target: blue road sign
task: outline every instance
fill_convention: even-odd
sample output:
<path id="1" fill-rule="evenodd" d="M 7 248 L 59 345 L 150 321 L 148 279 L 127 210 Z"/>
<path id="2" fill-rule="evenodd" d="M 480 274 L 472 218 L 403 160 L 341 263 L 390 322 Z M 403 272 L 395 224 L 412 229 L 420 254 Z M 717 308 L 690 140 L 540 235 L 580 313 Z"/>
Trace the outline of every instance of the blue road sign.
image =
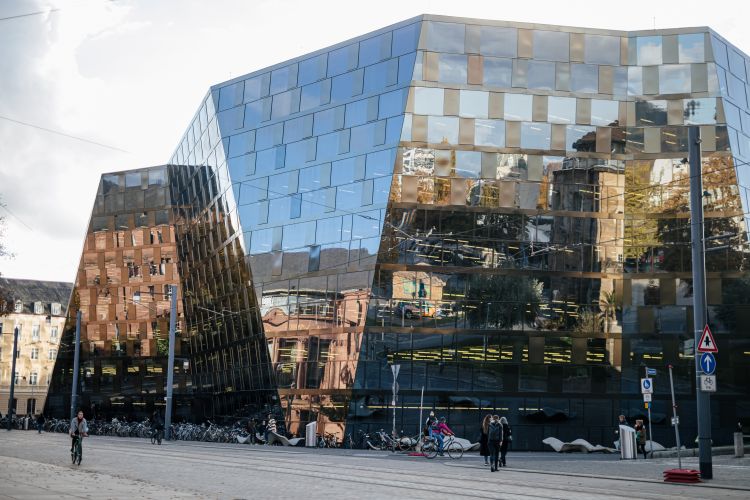
<path id="1" fill-rule="evenodd" d="M 647 375 L 649 376 L 653 376 L 657 375 L 657 370 L 652 368 L 647 368 Z"/>
<path id="2" fill-rule="evenodd" d="M 714 373 L 716 368 L 716 361 L 712 352 L 706 352 L 701 355 L 700 361 L 700 365 L 702 370 L 705 374 L 710 375 Z"/>

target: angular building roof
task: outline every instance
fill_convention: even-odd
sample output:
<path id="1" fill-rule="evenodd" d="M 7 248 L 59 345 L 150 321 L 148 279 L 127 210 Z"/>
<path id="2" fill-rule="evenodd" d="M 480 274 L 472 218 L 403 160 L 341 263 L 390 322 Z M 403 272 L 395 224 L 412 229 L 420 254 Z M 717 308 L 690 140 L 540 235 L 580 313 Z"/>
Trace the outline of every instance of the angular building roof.
<path id="1" fill-rule="evenodd" d="M 19 300 L 23 302 L 23 313 L 34 313 L 34 302 L 42 302 L 44 314 L 51 314 L 51 303 L 59 303 L 61 306 L 61 315 L 65 315 L 73 286 L 73 283 L 22 279 L 0 278 L 0 289 L 7 293 L 15 301 Z"/>

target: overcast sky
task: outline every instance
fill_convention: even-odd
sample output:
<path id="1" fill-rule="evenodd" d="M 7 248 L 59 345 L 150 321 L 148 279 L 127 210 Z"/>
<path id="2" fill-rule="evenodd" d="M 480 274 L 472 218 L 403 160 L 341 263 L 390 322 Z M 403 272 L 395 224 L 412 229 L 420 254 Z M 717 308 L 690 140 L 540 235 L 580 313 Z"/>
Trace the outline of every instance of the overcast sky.
<path id="1" fill-rule="evenodd" d="M 43 11 L 48 13 L 0 20 L 0 196 L 10 212 L 0 208 L 0 215 L 6 216 L 6 244 L 16 257 L 0 261 L 0 273 L 5 277 L 73 282 L 99 178 L 105 172 L 166 163 L 209 86 L 423 13 L 627 30 L 708 25 L 746 52 L 750 52 L 749 3 L 735 0 L 706 2 L 644 1 L 611 2 L 583 1 L 433 1 L 215 0 L 0 0 L 0 18 Z M 86 142 L 11 121 L 15 120 L 90 141 Z"/>

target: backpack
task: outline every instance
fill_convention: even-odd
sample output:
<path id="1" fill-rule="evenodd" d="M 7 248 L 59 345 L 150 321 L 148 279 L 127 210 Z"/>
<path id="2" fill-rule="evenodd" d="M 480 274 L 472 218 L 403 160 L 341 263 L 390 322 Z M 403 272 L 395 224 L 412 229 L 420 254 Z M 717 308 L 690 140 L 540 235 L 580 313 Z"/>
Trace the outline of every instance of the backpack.
<path id="1" fill-rule="evenodd" d="M 490 422 L 488 429 L 488 441 L 501 441 L 502 429 L 501 425 L 495 422 Z"/>

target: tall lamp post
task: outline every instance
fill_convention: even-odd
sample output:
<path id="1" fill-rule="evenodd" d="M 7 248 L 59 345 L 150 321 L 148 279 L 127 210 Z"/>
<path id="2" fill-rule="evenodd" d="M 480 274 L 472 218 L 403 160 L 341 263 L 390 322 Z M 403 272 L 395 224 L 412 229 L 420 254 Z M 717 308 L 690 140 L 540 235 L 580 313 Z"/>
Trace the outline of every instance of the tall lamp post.
<path id="1" fill-rule="evenodd" d="M 7 430 L 10 431 L 13 426 L 13 418 L 15 413 L 14 402 L 15 378 L 17 351 L 17 347 L 19 332 L 19 327 L 16 322 L 14 329 L 14 337 L 12 359 L 11 379 L 10 386 L 8 409 L 8 426 Z"/>

